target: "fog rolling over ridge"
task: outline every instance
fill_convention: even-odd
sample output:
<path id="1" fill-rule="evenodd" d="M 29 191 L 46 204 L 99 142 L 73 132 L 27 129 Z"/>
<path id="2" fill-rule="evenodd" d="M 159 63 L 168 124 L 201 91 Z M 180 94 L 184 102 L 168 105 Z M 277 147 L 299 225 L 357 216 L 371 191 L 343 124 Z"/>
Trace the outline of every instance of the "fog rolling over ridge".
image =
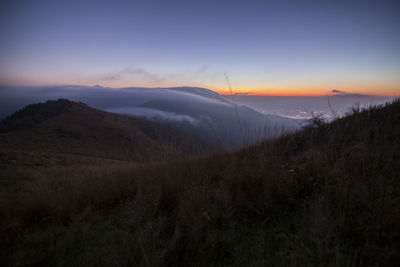
<path id="1" fill-rule="evenodd" d="M 79 86 L 49 86 L 47 87 L 35 87 L 1 88 L 2 97 L 0 115 L 2 119 L 6 116 L 28 104 L 61 98 L 66 98 L 73 101 L 80 101 L 96 108 L 116 113 L 145 118 L 156 121 L 163 122 L 172 126 L 195 134 L 205 139 L 221 145 L 226 148 L 236 148 L 246 144 L 252 143 L 263 138 L 269 138 L 278 136 L 284 132 L 296 130 L 299 126 L 297 122 L 291 119 L 269 114 L 263 114 L 241 104 L 236 104 L 228 97 L 207 89 L 190 87 L 160 88 L 124 88 L 118 89 L 104 88 L 100 86 L 87 87 Z"/>

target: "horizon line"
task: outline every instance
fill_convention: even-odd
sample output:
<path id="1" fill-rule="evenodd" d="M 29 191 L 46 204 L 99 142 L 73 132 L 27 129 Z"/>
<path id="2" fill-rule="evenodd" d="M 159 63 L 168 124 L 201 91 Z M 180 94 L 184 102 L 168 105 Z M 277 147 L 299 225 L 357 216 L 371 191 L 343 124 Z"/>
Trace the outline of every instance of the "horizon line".
<path id="1" fill-rule="evenodd" d="M 375 94 L 355 92 L 347 92 L 337 93 L 331 92 L 334 90 L 327 90 L 324 92 L 304 92 L 307 90 L 302 90 L 303 92 L 292 92 L 292 90 L 266 89 L 264 90 L 270 92 L 257 92 L 241 89 L 234 89 L 233 96 L 264 96 L 287 97 L 315 97 L 338 96 L 380 97 L 399 97 L 400 94 L 383 93 L 379 94 Z M 228 90 L 224 90 L 201 86 L 191 86 L 187 85 L 181 86 L 157 86 L 153 87 L 143 86 L 131 86 L 115 87 L 103 86 L 100 84 L 91 85 L 75 84 L 59 84 L 37 85 L 30 85 L 4 84 L 0 84 L 0 87 L 9 87 L 13 88 L 24 87 L 32 88 L 49 87 L 83 87 L 92 88 L 119 89 L 135 88 L 154 89 L 183 88 L 200 88 L 210 90 L 221 95 L 228 96 L 226 95 L 232 96 L 231 92 Z M 257 91 L 262 91 L 258 89 Z"/>

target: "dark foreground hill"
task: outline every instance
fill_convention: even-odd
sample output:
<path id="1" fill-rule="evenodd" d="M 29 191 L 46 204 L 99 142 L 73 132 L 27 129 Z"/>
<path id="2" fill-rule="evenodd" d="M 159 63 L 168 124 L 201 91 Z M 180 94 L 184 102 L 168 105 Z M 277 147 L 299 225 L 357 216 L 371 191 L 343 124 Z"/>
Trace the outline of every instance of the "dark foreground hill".
<path id="1" fill-rule="evenodd" d="M 361 111 L 356 109 L 346 117 L 327 123 L 318 119 L 302 131 L 231 153 L 220 153 L 196 159 L 141 165 L 131 165 L 41 169 L 29 174 L 17 185 L 5 185 L 1 187 L 0 211 L 1 225 L 1 254 L 3 265 L 62 266 L 323 266 L 394 266 L 400 262 L 400 176 L 400 100 L 390 104 Z"/>
<path id="2" fill-rule="evenodd" d="M 142 161 L 157 160 L 174 157 L 180 154 L 194 154 L 203 152 L 212 149 L 211 145 L 192 135 L 185 133 L 162 124 L 141 119 L 115 114 L 94 109 L 82 103 L 69 101 L 65 99 L 38 104 L 32 104 L 6 118 L 0 122 L 0 134 L 1 152 L 5 158 L 8 153 L 24 152 L 19 154 L 34 153 L 40 153 L 35 162 L 39 165 L 43 163 L 40 159 L 50 154 L 67 155 L 134 161 Z M 23 154 L 18 156 L 23 159 Z"/>

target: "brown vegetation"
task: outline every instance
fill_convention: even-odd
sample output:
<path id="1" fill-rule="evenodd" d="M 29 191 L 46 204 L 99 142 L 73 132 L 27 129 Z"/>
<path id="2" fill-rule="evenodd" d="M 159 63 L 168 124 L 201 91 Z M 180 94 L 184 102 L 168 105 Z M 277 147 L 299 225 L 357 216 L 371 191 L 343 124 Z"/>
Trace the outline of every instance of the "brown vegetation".
<path id="1" fill-rule="evenodd" d="M 400 100 L 389 105 L 362 110 L 354 109 L 348 116 L 329 123 L 316 119 L 315 123 L 296 133 L 245 148 L 233 153 L 219 153 L 196 159 L 172 160 L 168 162 L 137 164 L 118 162 L 114 164 L 95 164 L 88 166 L 71 167 L 37 168 L 29 172 L 25 168 L 12 173 L 15 183 L 1 183 L 0 206 L 1 258 L 4 265 L 60 266 L 296 266 L 391 266 L 400 260 L 400 197 L 398 191 L 400 187 Z"/>

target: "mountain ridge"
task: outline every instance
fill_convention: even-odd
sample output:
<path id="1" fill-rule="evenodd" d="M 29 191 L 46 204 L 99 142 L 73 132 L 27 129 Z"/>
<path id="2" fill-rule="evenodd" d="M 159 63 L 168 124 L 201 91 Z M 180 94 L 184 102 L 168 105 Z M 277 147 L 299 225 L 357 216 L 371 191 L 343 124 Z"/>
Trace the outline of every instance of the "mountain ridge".
<path id="1" fill-rule="evenodd" d="M 184 153 L 195 154 L 203 149 L 211 149 L 212 145 L 190 134 L 172 128 L 166 125 L 137 118 L 106 112 L 92 108 L 81 102 L 73 102 L 66 99 L 60 99 L 55 101 L 51 100 L 44 103 L 29 105 L 7 117 L 0 122 L 0 141 L 4 144 L 2 149 L 19 149 L 43 151 L 66 152 L 130 160 L 148 160 L 153 157 L 158 158 L 157 154 L 175 154 Z"/>

